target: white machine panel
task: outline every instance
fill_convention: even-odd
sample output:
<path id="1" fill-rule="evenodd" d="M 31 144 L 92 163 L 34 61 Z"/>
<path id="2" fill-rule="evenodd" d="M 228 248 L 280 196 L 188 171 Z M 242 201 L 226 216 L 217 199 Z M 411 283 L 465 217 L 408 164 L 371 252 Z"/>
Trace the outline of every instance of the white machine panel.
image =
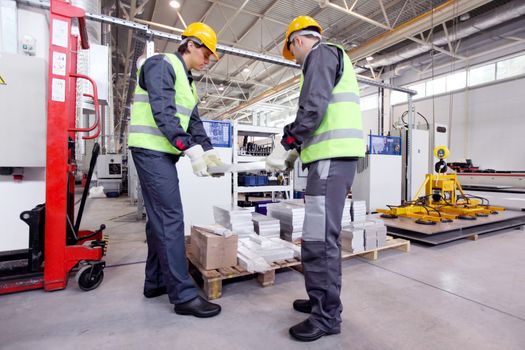
<path id="1" fill-rule="evenodd" d="M 22 55 L 0 53 L 0 75 L 6 83 L 0 85 L 0 105 L 2 109 L 0 116 L 0 151 L 0 167 L 45 167 L 46 158 L 46 122 L 47 100 L 47 65 L 44 59 Z"/>
<path id="2" fill-rule="evenodd" d="M 2 222 L 2 226 L 0 230 L 0 252 L 16 250 L 27 249 L 29 244 L 29 226 L 19 218 L 21 212 L 32 209 L 37 205 L 45 202 L 45 168 L 26 168 L 24 171 L 24 176 L 22 181 L 14 181 L 12 176 L 0 176 L 0 209 Z"/>
<path id="3" fill-rule="evenodd" d="M 116 154 L 106 154 L 104 155 L 99 155 L 97 159 L 97 163 L 96 168 L 97 172 L 97 179 L 122 179 L 122 155 Z"/>
<path id="4" fill-rule="evenodd" d="M 402 165 L 402 157 L 399 155 L 386 155 L 373 154 L 367 155 L 365 159 L 359 161 L 358 169 L 352 187 L 352 200 L 362 200 L 366 201 L 368 212 L 374 212 L 379 208 L 386 208 L 386 205 L 399 205 L 401 201 Z"/>
<path id="5" fill-rule="evenodd" d="M 424 130 L 414 129 L 412 132 L 412 139 L 409 143 L 410 150 L 412 158 L 412 167 L 411 190 L 411 195 L 409 199 L 413 199 L 429 171 L 429 130 Z"/>

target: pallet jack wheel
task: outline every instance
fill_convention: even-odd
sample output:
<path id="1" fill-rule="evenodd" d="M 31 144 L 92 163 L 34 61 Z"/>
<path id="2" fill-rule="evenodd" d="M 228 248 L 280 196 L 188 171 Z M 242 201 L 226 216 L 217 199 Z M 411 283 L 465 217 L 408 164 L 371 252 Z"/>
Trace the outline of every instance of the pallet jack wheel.
<path id="1" fill-rule="evenodd" d="M 490 214 L 476 213 L 476 216 L 479 217 L 488 217 L 489 215 Z"/>
<path id="2" fill-rule="evenodd" d="M 102 282 L 104 277 L 104 273 L 103 269 L 105 265 L 97 266 L 97 264 L 87 264 L 78 270 L 75 277 L 80 289 L 84 291 L 89 291 L 97 288 Z"/>
<path id="3" fill-rule="evenodd" d="M 449 223 L 454 221 L 452 219 L 444 218 L 442 220 L 441 218 L 441 223 Z"/>
<path id="4" fill-rule="evenodd" d="M 379 216 L 382 218 L 390 219 L 394 219 L 398 218 L 398 216 L 393 214 L 383 214 Z"/>
<path id="5" fill-rule="evenodd" d="M 463 220 L 472 220 L 470 221 L 476 220 L 476 217 L 474 216 L 460 215 L 459 214 L 458 219 Z"/>
<path id="6" fill-rule="evenodd" d="M 500 213 L 497 211 L 491 211 L 491 214 L 496 215 Z"/>
<path id="7" fill-rule="evenodd" d="M 436 222 L 431 220 L 425 220 L 419 219 L 415 221 L 417 224 L 426 225 L 436 225 Z"/>

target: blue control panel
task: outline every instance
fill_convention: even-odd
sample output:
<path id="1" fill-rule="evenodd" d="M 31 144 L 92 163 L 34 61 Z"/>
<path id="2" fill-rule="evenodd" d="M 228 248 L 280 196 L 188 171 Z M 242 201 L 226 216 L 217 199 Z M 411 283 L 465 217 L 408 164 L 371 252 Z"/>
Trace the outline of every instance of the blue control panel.
<path id="1" fill-rule="evenodd" d="M 396 155 L 401 155 L 402 150 L 401 147 L 401 137 L 388 136 L 376 135 L 369 135 L 369 148 L 370 154 Z"/>
<path id="2" fill-rule="evenodd" d="M 213 146 L 216 147 L 223 147 L 228 148 L 232 146 L 232 123 L 228 121 L 202 120 L 205 129 L 207 134 L 210 139 Z"/>

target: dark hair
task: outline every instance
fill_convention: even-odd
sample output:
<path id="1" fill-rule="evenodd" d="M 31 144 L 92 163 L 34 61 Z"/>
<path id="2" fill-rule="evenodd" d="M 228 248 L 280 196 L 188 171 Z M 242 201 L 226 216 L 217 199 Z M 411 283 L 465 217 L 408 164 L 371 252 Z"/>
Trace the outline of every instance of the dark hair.
<path id="1" fill-rule="evenodd" d="M 191 41 L 196 46 L 194 47 L 199 48 L 203 46 L 205 46 L 204 45 L 196 43 L 196 42 L 192 40 L 189 40 L 184 43 L 180 45 L 179 46 L 177 50 L 181 55 L 186 54 L 184 53 L 189 53 L 188 47 L 188 43 Z"/>

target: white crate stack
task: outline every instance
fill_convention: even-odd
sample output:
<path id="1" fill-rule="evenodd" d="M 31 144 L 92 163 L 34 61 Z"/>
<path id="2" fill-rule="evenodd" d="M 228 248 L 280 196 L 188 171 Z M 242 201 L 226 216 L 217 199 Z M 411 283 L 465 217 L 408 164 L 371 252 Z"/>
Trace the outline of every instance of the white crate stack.
<path id="1" fill-rule="evenodd" d="M 216 223 L 225 227 L 229 229 L 240 237 L 244 237 L 254 233 L 254 226 L 252 220 L 252 215 L 251 210 L 246 209 L 235 206 L 229 207 L 218 206 L 214 206 L 214 218 Z"/>

